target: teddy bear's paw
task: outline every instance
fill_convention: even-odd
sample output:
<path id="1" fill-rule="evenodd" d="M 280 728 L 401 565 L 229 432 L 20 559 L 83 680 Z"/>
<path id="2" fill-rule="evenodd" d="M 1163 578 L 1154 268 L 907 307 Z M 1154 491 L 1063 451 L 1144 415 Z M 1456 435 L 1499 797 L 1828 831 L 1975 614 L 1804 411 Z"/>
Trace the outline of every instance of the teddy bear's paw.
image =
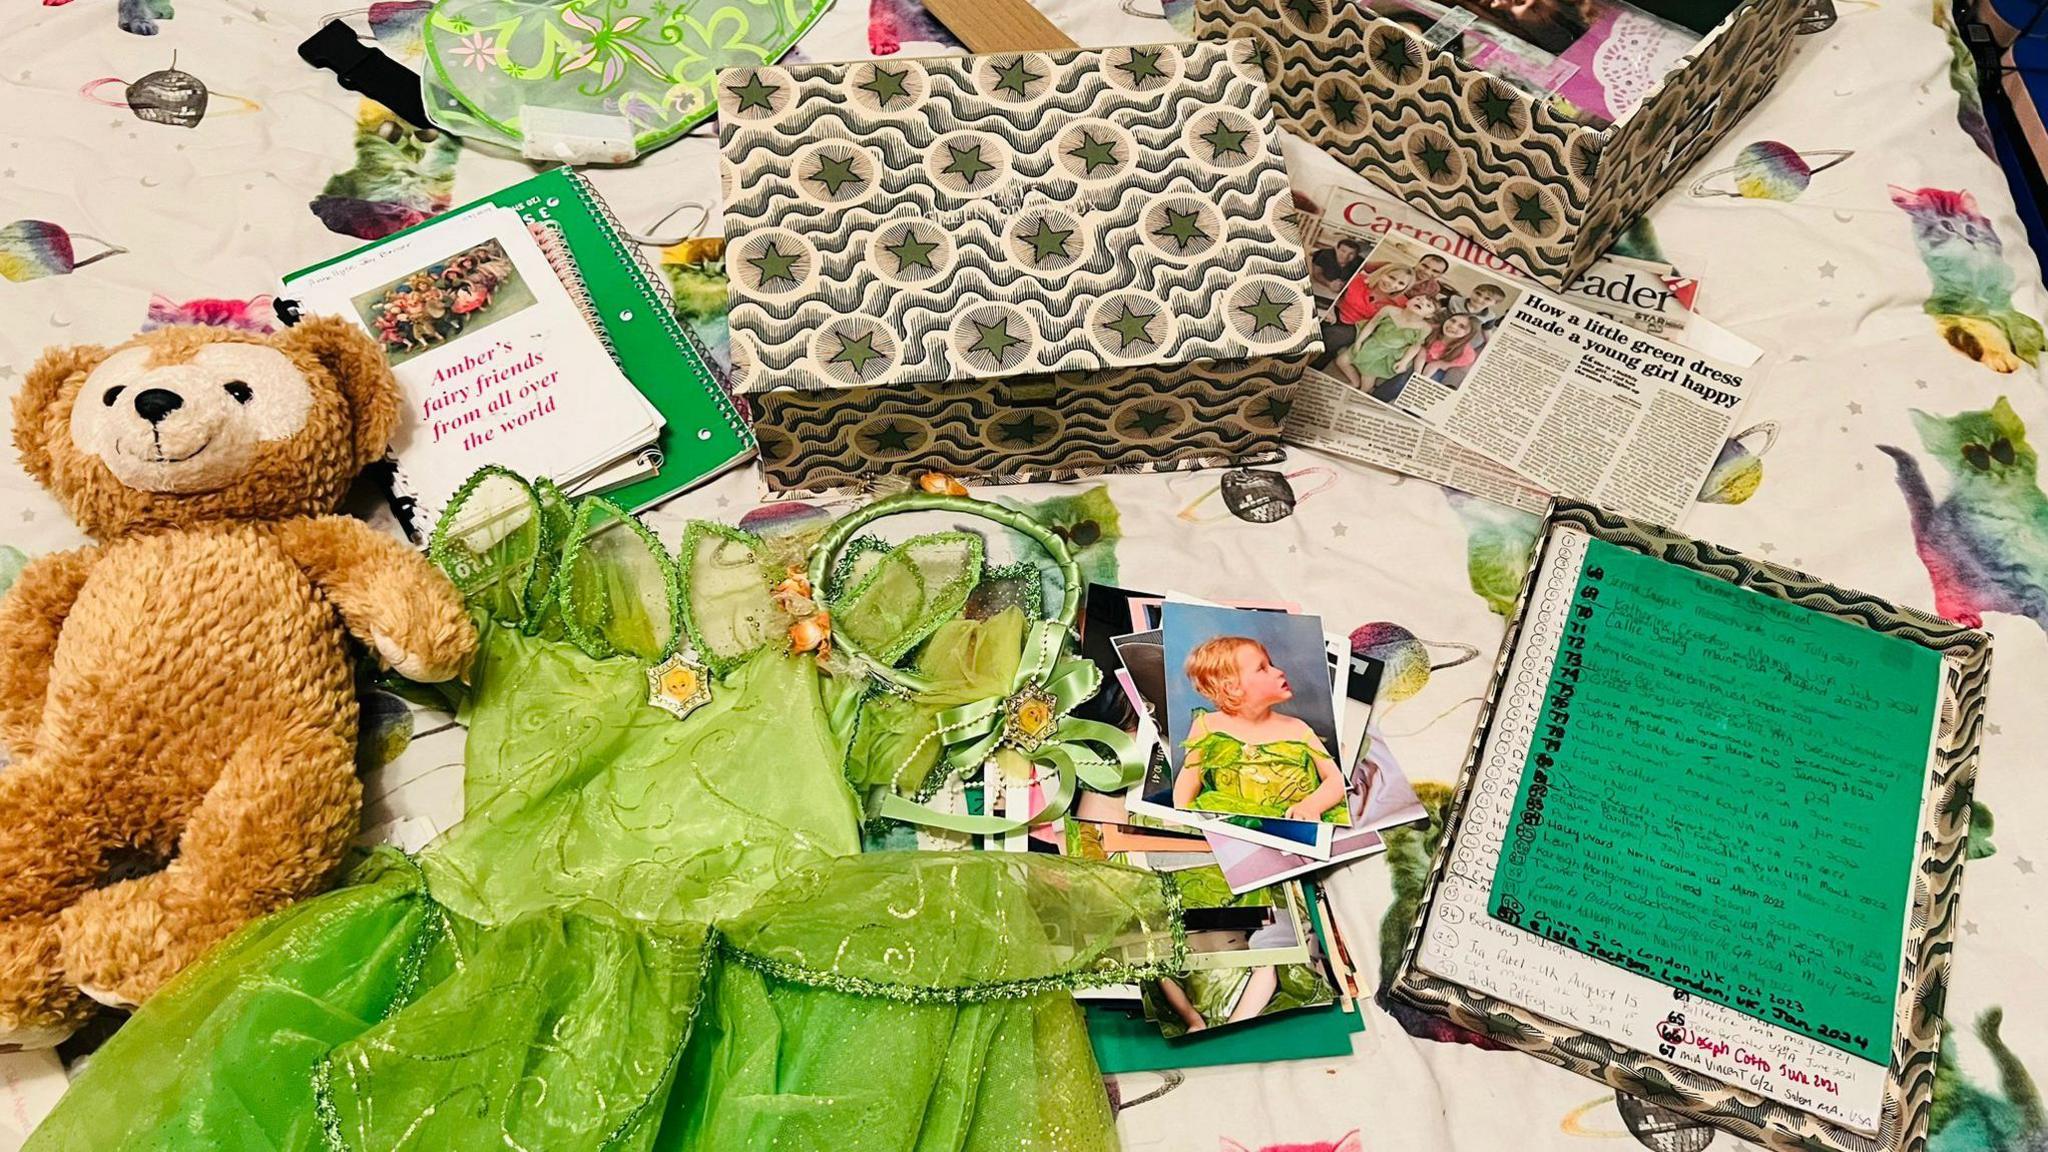
<path id="1" fill-rule="evenodd" d="M 435 658 L 440 654 L 412 651 L 386 633 L 373 631 L 372 641 L 381 662 L 408 679 L 422 683 L 435 683 L 451 679 L 461 671 L 461 662 Z"/>
<path id="2" fill-rule="evenodd" d="M 117 1009 L 129 1010 L 139 1006 L 139 1001 L 131 999 L 119 992 L 112 989 L 104 989 L 81 985 L 78 990 L 88 998 L 100 1004 Z"/>
<path id="3" fill-rule="evenodd" d="M 190 929 L 181 927 L 158 900 L 168 874 L 159 873 L 94 890 L 60 915 L 59 930 L 65 974 L 75 987 L 92 1000 L 115 1007 L 131 1007 L 139 1004 L 213 941 L 213 933 L 195 940 Z"/>
<path id="4" fill-rule="evenodd" d="M 0 921 L 0 1052 L 52 1047 L 65 1039 L 84 1021 L 88 1007 L 64 979 L 54 927 L 46 921 Z"/>
<path id="5" fill-rule="evenodd" d="M 77 1025 L 70 1023 L 8 1027 L 4 1020 L 0 1020 L 0 1054 L 45 1049 L 55 1047 L 70 1037 L 76 1030 Z"/>

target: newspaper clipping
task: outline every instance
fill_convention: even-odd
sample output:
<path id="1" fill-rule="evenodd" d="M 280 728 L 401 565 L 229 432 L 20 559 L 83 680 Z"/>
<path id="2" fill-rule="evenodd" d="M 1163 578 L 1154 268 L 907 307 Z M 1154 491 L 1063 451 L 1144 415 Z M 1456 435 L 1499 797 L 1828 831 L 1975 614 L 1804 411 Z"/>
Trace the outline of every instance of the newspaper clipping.
<path id="1" fill-rule="evenodd" d="M 1507 280 L 1520 281 L 1525 274 L 1472 239 L 1453 232 L 1380 193 L 1336 185 L 1317 198 L 1321 206 L 1305 240 L 1318 255 L 1317 288 L 1321 288 L 1331 272 L 1350 260 L 1353 268 L 1382 237 L 1409 237 Z M 1680 339 L 1697 322 L 1706 323 L 1692 313 L 1700 284 L 1669 265 L 1609 253 L 1599 259 L 1560 294 L 1568 301 L 1668 339 Z"/>
<path id="2" fill-rule="evenodd" d="M 1289 424 L 1290 438 L 1536 512 L 1551 492 L 1589 499 L 1620 512 L 1671 525 L 1683 518 L 1714 462 L 1750 389 L 1747 369 L 1633 328 L 1450 254 L 1416 236 L 1388 235 L 1361 256 L 1357 240 L 1331 231 L 1311 244 L 1315 287 L 1328 301 L 1323 312 L 1325 347 L 1303 380 Z"/>

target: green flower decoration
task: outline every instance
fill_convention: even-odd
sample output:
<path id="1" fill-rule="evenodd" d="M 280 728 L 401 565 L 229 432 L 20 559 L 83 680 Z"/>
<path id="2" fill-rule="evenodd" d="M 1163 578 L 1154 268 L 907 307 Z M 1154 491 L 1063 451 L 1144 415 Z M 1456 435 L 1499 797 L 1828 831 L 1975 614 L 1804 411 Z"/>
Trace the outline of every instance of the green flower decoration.
<path id="1" fill-rule="evenodd" d="M 593 69 L 599 72 L 597 87 L 578 89 L 592 96 L 608 91 L 624 78 L 629 63 L 640 67 L 652 76 L 666 78 L 666 73 L 632 34 L 647 20 L 641 15 L 594 16 L 572 3 L 559 9 L 563 22 L 588 34 L 588 39 L 579 44 L 571 43 L 575 52 L 560 64 L 558 74 L 565 75 L 582 69 Z"/>

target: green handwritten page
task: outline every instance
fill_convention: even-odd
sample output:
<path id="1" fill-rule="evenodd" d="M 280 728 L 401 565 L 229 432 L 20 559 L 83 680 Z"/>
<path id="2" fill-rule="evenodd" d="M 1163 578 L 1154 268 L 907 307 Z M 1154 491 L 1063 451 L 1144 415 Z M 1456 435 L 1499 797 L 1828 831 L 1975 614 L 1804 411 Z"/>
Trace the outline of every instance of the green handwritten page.
<path id="1" fill-rule="evenodd" d="M 1621 967 L 1882 1064 L 1888 1057 L 1916 837 L 1937 707 L 1941 657 L 1930 649 L 1594 539 L 1589 542 L 1498 862 L 1488 908 L 1495 918 Z"/>

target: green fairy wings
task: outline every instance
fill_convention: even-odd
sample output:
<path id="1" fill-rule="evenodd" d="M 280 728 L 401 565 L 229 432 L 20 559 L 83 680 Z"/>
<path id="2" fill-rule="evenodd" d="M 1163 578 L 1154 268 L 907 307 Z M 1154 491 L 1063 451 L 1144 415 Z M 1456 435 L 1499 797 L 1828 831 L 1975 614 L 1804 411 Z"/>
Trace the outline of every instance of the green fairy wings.
<path id="1" fill-rule="evenodd" d="M 1069 714 L 1100 688 L 1100 670 L 1068 653 L 1083 582 L 1061 538 L 1014 510 L 962 497 L 910 492 L 878 501 L 833 523 L 797 565 L 762 539 L 739 529 L 702 521 L 688 524 L 673 555 L 635 518 L 599 496 L 572 501 L 546 480 L 529 483 L 505 469 L 487 468 L 471 478 L 448 504 L 428 551 L 478 612 L 500 625 L 571 643 L 593 658 L 662 663 L 688 647 L 714 676 L 725 676 L 765 653 L 810 650 L 799 638 L 810 634 L 824 669 L 866 694 L 869 719 L 898 726 L 890 751 L 901 763 L 849 765 L 849 781 L 863 793 L 867 816 L 989 835 L 1058 819 L 1082 785 L 1111 793 L 1130 786 L 1142 769 L 1135 743 L 1119 729 Z M 881 517 L 917 511 L 950 513 L 999 522 L 1044 547 L 1061 579 L 1058 606 L 1048 617 L 1018 607 L 981 622 L 961 619 L 971 592 L 991 575 L 981 537 L 967 530 L 926 533 L 894 545 L 859 532 Z M 990 762 L 1037 778 L 1043 800 L 1034 812 L 994 816 L 938 812 L 923 803 L 949 775 L 976 783 Z M 1014 664 L 989 651 L 997 646 L 1016 651 Z"/>

